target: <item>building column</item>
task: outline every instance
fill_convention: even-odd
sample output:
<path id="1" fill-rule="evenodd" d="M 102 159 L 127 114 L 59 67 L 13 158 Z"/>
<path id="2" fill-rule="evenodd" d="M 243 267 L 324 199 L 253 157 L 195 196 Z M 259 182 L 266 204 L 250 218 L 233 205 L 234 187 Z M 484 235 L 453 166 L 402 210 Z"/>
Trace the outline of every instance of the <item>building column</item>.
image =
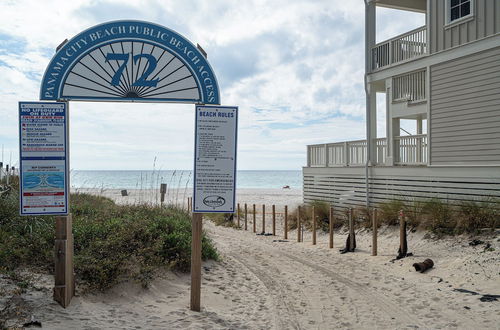
<path id="1" fill-rule="evenodd" d="M 369 116 L 367 119 L 367 127 L 369 124 L 369 137 L 370 143 L 368 143 L 370 155 L 369 160 L 370 158 L 370 165 L 376 164 L 376 154 L 377 124 L 377 94 L 375 90 L 371 88 L 371 84 L 368 89 L 369 91 L 368 97 L 369 99 Z"/>
<path id="2" fill-rule="evenodd" d="M 393 159 L 394 151 L 394 134 L 393 127 L 392 110 L 391 106 L 392 102 L 392 79 L 387 79 L 385 83 L 386 87 L 386 159 L 385 166 L 394 166 L 394 157 Z"/>
<path id="3" fill-rule="evenodd" d="M 392 124 L 392 134 L 391 138 L 393 147 L 392 153 L 393 163 L 399 161 L 400 143 L 398 142 L 400 141 L 395 139 L 396 136 L 400 136 L 400 118 L 391 118 Z"/>

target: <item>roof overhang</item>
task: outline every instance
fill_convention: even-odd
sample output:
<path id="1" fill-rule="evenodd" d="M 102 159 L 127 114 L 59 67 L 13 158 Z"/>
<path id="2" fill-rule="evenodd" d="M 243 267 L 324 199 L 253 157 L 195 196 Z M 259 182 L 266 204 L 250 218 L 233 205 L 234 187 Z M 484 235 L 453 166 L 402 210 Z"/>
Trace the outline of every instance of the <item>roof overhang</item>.
<path id="1" fill-rule="evenodd" d="M 377 6 L 381 7 L 385 7 L 395 9 L 410 11 L 422 13 L 426 13 L 427 0 L 371 0 L 371 2 L 374 2 Z"/>

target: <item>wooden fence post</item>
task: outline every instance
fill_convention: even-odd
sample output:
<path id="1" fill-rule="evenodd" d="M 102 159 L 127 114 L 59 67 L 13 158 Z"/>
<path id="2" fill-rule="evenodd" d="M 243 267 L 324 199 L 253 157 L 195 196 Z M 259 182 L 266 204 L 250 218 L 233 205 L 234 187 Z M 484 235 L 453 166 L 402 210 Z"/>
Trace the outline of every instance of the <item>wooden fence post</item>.
<path id="1" fill-rule="evenodd" d="M 399 216 L 400 224 L 400 247 L 398 255 L 399 258 L 406 257 L 407 251 L 406 227 L 406 223 L 404 215 L 403 210 L 400 210 Z"/>
<path id="2" fill-rule="evenodd" d="M 372 218 L 373 226 L 372 233 L 373 231 L 372 248 L 372 256 L 377 256 L 377 236 L 378 232 L 377 215 L 377 210 L 375 207 L 372 212 Z"/>
<path id="3" fill-rule="evenodd" d="M 301 231 L 300 214 L 300 206 L 298 206 L 297 213 L 297 242 L 301 242 Z"/>
<path id="4" fill-rule="evenodd" d="M 273 236 L 276 236 L 276 218 L 275 209 L 275 205 L 272 205 L 272 232 Z"/>
<path id="5" fill-rule="evenodd" d="M 253 232 L 256 233 L 256 206 L 257 205 L 253 204 Z"/>
<path id="6" fill-rule="evenodd" d="M 167 184 L 162 183 L 160 186 L 160 203 L 162 207 L 165 199 L 165 196 L 167 188 Z M 188 213 L 189 211 L 189 197 L 188 199 Z"/>
<path id="7" fill-rule="evenodd" d="M 316 207 L 312 206 L 312 244 L 315 245 L 316 245 L 316 223 L 315 208 Z"/>
<path id="8" fill-rule="evenodd" d="M 352 208 L 349 208 L 348 216 L 349 222 L 349 231 L 350 237 L 349 244 L 349 248 L 351 252 L 354 251 L 354 225 L 353 216 L 353 212 Z"/>
<path id="9" fill-rule="evenodd" d="M 264 235 L 266 227 L 265 226 L 265 204 L 263 204 L 262 207 L 262 232 Z"/>
<path id="10" fill-rule="evenodd" d="M 287 205 L 285 205 L 284 212 L 284 239 L 288 239 L 288 209 Z"/>
<path id="11" fill-rule="evenodd" d="M 191 257 L 191 297 L 190 304 L 191 310 L 200 312 L 201 288 L 201 263 L 202 241 L 202 213 L 192 213 L 192 241 L 191 248 L 192 246 Z"/>
<path id="12" fill-rule="evenodd" d="M 237 206 L 237 227 L 240 228 L 240 203 L 238 203 Z"/>
<path id="13" fill-rule="evenodd" d="M 247 229 L 247 203 L 245 203 L 244 206 L 244 228 L 246 232 Z"/>
<path id="14" fill-rule="evenodd" d="M 333 214 L 333 207 L 330 207 L 329 214 L 329 247 L 332 248 L 334 247 L 333 236 L 333 219 L 334 221 Z"/>
<path id="15" fill-rule="evenodd" d="M 69 305 L 74 294 L 75 284 L 73 270 L 73 250 L 72 215 L 68 214 L 67 216 L 56 216 L 56 224 L 55 255 L 55 284 L 53 292 L 53 297 L 61 306 L 65 308 Z"/>

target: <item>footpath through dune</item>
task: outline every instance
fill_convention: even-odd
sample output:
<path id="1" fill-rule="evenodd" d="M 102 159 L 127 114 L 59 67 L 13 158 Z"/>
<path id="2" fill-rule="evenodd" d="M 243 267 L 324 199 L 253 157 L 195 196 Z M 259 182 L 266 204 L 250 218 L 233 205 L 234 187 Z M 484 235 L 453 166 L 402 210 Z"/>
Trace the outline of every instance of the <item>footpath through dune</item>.
<path id="1" fill-rule="evenodd" d="M 488 251 L 482 246 L 470 246 L 465 238 L 453 238 L 441 240 L 423 239 L 423 233 L 410 233 L 408 246 L 415 256 L 393 262 L 399 241 L 397 228 L 382 228 L 379 239 L 379 254 L 375 257 L 370 255 L 371 232 L 357 232 L 357 253 L 340 254 L 346 235 L 335 233 L 335 249 L 328 249 L 328 235 L 318 234 L 318 245 L 312 246 L 310 233 L 306 233 L 303 243 L 296 243 L 296 232 L 291 232 L 287 241 L 283 240 L 282 232 L 278 230 L 278 236 L 260 236 L 249 231 L 217 226 L 204 218 L 204 228 L 220 252 L 221 262 L 204 262 L 202 270 L 201 313 L 189 311 L 190 285 L 189 274 L 165 273 L 146 290 L 133 283 L 123 283 L 104 293 L 75 297 L 68 309 L 63 309 L 51 299 L 52 277 L 46 276 L 37 285 L 39 289 L 22 294 L 21 299 L 33 307 L 33 316 L 47 329 L 454 329 L 497 329 L 500 322 L 500 301 L 481 302 L 480 296 L 453 290 L 460 289 L 499 295 L 500 272 L 499 241 L 495 234 L 489 237 L 490 247 Z M 424 274 L 415 272 L 411 265 L 427 258 L 434 259 L 435 267 Z M 281 221 L 277 227 L 282 228 Z"/>

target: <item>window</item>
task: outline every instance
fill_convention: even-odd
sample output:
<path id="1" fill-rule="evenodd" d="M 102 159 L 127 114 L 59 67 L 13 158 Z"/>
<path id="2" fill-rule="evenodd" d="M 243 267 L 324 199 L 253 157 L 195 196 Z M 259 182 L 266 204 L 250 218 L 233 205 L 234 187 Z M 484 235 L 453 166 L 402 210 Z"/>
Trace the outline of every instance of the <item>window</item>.
<path id="1" fill-rule="evenodd" d="M 449 0 L 449 21 L 450 23 L 454 21 L 470 15 L 472 14 L 472 8 L 471 8 L 473 0 Z"/>

